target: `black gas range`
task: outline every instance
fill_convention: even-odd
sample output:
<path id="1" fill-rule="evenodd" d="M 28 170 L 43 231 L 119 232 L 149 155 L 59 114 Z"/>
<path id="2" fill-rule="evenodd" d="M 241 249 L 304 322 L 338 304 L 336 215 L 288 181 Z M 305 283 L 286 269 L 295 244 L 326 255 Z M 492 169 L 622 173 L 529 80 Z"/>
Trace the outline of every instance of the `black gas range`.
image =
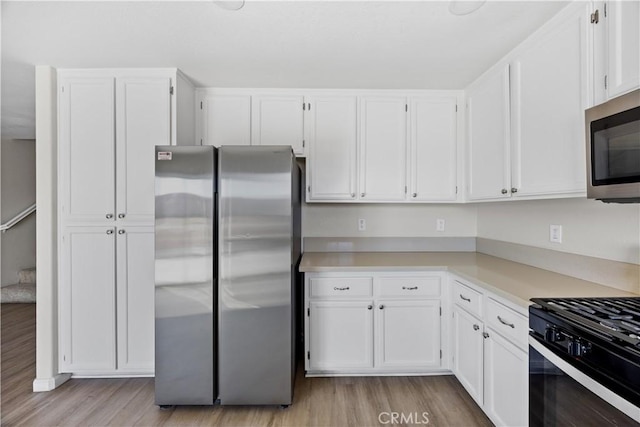
<path id="1" fill-rule="evenodd" d="M 588 417 L 601 417 L 615 425 L 626 425 L 640 421 L 640 349 L 640 297 L 618 298 L 534 298 L 529 309 L 530 341 L 530 425 L 546 424 L 548 420 L 554 423 L 561 423 L 561 418 L 584 417 L 592 408 L 594 413 Z M 582 407 L 571 400 L 572 394 L 581 395 L 578 386 L 568 386 L 559 379 L 562 375 L 573 377 L 590 391 L 595 392 L 605 388 L 606 394 L 599 393 L 604 407 L 599 409 L 596 401 Z M 619 409 L 630 418 L 623 415 L 617 416 L 615 410 L 604 409 L 607 403 Z"/>

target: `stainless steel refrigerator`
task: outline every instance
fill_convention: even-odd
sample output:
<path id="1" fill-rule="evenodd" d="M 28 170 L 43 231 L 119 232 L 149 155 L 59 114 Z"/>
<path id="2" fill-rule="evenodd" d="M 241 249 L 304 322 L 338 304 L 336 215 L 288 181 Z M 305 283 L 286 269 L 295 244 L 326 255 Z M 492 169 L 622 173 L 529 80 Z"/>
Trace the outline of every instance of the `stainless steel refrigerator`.
<path id="1" fill-rule="evenodd" d="M 215 249 L 216 239 L 216 203 L 217 153 L 215 147 L 194 147 L 156 146 L 155 211 L 155 400 L 157 405 L 212 405 L 217 397 L 216 354 L 216 273 L 217 253 Z"/>
<path id="2" fill-rule="evenodd" d="M 156 147 L 156 405 L 192 404 L 213 404 L 217 397 L 222 405 L 288 405 L 292 403 L 295 360 L 297 266 L 300 256 L 300 172 L 290 147 L 281 146 L 211 147 L 166 147 Z"/>
<path id="3" fill-rule="evenodd" d="M 299 170 L 290 146 L 222 146 L 219 151 L 219 211 L 219 280 L 218 301 L 219 337 L 218 341 L 219 393 L 220 403 L 224 405 L 259 404 L 289 405 L 292 401 L 295 366 L 295 310 L 296 272 L 300 254 L 300 187 Z"/>

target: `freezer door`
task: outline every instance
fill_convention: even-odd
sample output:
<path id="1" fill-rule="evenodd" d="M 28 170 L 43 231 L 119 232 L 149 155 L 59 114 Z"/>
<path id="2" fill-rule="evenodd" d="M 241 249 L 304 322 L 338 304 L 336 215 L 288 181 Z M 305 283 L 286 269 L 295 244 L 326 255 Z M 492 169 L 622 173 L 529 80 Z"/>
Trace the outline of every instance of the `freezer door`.
<path id="1" fill-rule="evenodd" d="M 259 404 L 290 405 L 292 397 L 292 207 L 292 167 L 294 159 L 290 147 L 276 147 L 264 146 L 242 147 L 222 146 L 219 152 L 219 267 L 219 381 L 220 403 L 226 405 Z"/>
<path id="2" fill-rule="evenodd" d="M 212 405 L 217 397 L 216 363 L 214 311 L 216 305 L 215 260 L 215 227 L 216 149 L 212 147 L 198 147 L 156 146 L 155 219 L 155 399 L 157 405 Z"/>

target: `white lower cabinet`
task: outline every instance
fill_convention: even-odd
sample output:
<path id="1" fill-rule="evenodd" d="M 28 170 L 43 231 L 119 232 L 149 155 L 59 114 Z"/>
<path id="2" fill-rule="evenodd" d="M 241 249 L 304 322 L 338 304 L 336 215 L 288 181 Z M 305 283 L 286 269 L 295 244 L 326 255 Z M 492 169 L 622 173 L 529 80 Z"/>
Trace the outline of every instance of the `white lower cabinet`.
<path id="1" fill-rule="evenodd" d="M 393 368 L 419 367 L 427 369 L 432 368 L 439 368 L 441 364 L 440 351 L 440 300 L 418 300 L 407 300 L 409 301 L 380 300 L 376 308 L 378 312 L 377 335 L 377 358 L 376 363 L 378 367 Z"/>
<path id="2" fill-rule="evenodd" d="M 330 273 L 306 274 L 305 306 L 307 310 L 305 334 L 305 343 L 307 355 L 306 370 L 308 375 L 335 375 L 412 374 L 444 372 L 442 361 L 441 274 L 420 275 L 404 274 L 337 275 Z"/>
<path id="3" fill-rule="evenodd" d="M 453 322 L 453 371 L 460 382 L 496 426 L 526 426 L 528 422 L 528 355 L 527 351 L 528 319 L 524 314 L 491 293 L 454 280 L 452 288 L 454 293 Z M 466 295 L 479 294 L 483 300 L 481 304 L 470 304 Z M 459 293 L 465 298 L 456 299 Z"/>
<path id="4" fill-rule="evenodd" d="M 60 322 L 59 335 L 59 363 L 61 372 L 109 372 L 116 369 L 116 345 L 115 274 L 115 236 L 113 227 L 68 227 L 64 232 L 62 244 L 62 257 L 59 296 L 59 318 Z"/>
<path id="5" fill-rule="evenodd" d="M 519 348 L 509 341 L 502 337 L 492 328 L 486 328 L 486 338 L 484 342 L 484 410 L 496 425 L 511 426 L 526 426 L 528 422 L 528 356 L 527 352 Z"/>
<path id="6" fill-rule="evenodd" d="M 116 240 L 117 262 L 116 266 L 117 320 L 117 372 L 148 373 L 154 373 L 154 339 L 155 333 L 154 300 L 155 296 L 154 269 L 155 260 L 154 235 L 154 227 L 127 227 L 119 228 Z"/>
<path id="7" fill-rule="evenodd" d="M 373 318 L 372 301 L 329 301 L 325 302 L 309 302 L 309 351 L 313 351 L 313 357 L 308 358 L 310 371 L 322 370 L 369 369 L 373 367 Z"/>
<path id="8" fill-rule="evenodd" d="M 80 376 L 93 376 L 148 375 L 153 374 L 154 364 L 154 227 L 69 226 L 64 228 L 61 245 L 61 263 L 59 295 L 59 359 L 60 371 Z"/>
<path id="9" fill-rule="evenodd" d="M 454 337 L 453 352 L 453 371 L 460 382 L 475 401 L 482 407 L 483 400 L 483 323 L 479 320 L 459 307 L 454 306 L 453 311 L 453 333 Z"/>

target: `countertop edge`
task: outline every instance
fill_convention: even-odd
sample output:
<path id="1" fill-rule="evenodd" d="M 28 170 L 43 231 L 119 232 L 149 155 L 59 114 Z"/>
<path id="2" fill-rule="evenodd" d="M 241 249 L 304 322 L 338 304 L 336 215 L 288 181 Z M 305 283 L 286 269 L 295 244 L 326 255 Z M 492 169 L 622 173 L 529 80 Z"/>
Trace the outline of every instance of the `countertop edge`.
<path id="1" fill-rule="evenodd" d="M 414 272 L 445 272 L 450 273 L 524 310 L 531 305 L 530 298 L 543 297 L 560 297 L 559 294 L 567 294 L 563 297 L 616 296 L 639 296 L 633 293 L 533 266 L 486 254 L 472 253 L 413 252 L 407 253 L 343 253 L 339 252 L 325 253 L 308 252 L 304 254 L 300 266 L 300 271 L 304 273 L 356 273 L 369 272 L 373 273 Z M 567 286 L 566 291 L 551 287 L 557 283 Z M 441 258 L 451 256 L 451 262 Z M 495 276 L 497 283 L 490 283 Z M 527 278 L 529 274 L 534 278 Z"/>

